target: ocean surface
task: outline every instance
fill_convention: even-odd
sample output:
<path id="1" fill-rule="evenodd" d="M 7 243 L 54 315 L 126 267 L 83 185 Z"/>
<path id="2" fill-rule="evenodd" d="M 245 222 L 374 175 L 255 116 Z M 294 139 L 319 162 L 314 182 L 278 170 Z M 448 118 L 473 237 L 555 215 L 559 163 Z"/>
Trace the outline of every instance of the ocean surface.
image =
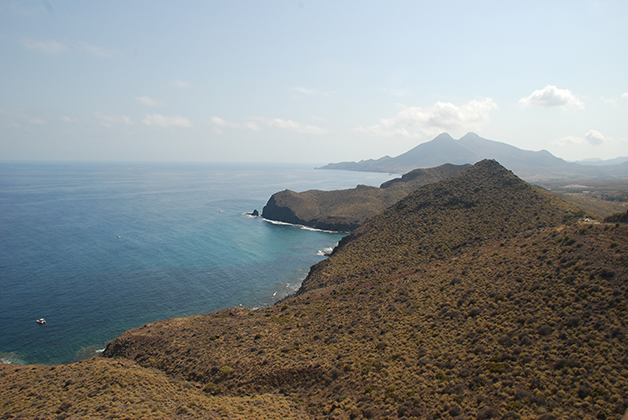
<path id="1" fill-rule="evenodd" d="M 251 308 L 265 307 L 296 291 L 312 265 L 324 258 L 323 251 L 330 250 L 345 234 L 310 230 L 296 226 L 275 224 L 244 214 L 262 208 L 273 193 L 287 188 L 294 190 L 351 188 L 361 184 L 377 186 L 396 175 L 390 174 L 321 170 L 314 170 L 315 165 L 187 163 L 68 163 L 0 162 L 0 358 L 2 362 L 20 364 L 41 363 L 48 364 L 67 363 L 90 357 L 125 330 L 161 319 L 207 313 L 239 305 Z M 48 323 L 40 325 L 34 321 L 44 317 Z"/>

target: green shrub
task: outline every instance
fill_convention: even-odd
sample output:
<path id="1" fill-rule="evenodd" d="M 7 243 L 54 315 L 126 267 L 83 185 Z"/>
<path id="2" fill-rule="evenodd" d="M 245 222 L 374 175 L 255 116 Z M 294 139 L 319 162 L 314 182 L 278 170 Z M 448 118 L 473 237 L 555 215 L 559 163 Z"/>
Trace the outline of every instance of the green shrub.
<path id="1" fill-rule="evenodd" d="M 488 370 L 491 372 L 499 372 L 505 369 L 505 364 L 500 362 L 493 362 L 488 366 Z"/>
<path id="2" fill-rule="evenodd" d="M 203 392 L 213 395 L 217 395 L 222 393 L 223 389 L 212 382 L 208 382 L 202 389 Z"/>
<path id="3" fill-rule="evenodd" d="M 224 366 L 220 368 L 220 373 L 225 376 L 226 376 L 232 373 L 234 369 L 229 366 L 225 366 L 227 365 Z"/>
<path id="4" fill-rule="evenodd" d="M 216 384 L 212 382 L 208 382 L 203 388 L 202 391 L 205 392 L 211 392 L 216 388 Z"/>
<path id="5" fill-rule="evenodd" d="M 435 376 L 434 378 L 437 380 L 446 382 L 449 381 L 449 377 L 445 375 L 445 373 L 441 371 L 439 371 Z"/>

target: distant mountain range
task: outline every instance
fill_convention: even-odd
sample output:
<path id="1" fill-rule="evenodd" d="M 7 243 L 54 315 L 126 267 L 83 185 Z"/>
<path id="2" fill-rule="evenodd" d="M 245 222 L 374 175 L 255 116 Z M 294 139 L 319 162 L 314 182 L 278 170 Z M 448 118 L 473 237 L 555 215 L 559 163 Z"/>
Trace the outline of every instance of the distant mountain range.
<path id="1" fill-rule="evenodd" d="M 628 155 L 623 157 L 619 157 L 612 159 L 604 160 L 597 158 L 593 158 L 576 161 L 573 163 L 577 163 L 583 165 L 595 166 L 599 166 L 618 165 L 623 163 L 628 162 Z"/>
<path id="2" fill-rule="evenodd" d="M 555 156 L 546 150 L 536 151 L 523 150 L 505 143 L 484 139 L 474 133 L 469 133 L 458 140 L 453 139 L 448 133 L 443 133 L 430 141 L 419 145 L 405 153 L 395 157 L 386 156 L 376 160 L 372 159 L 355 162 L 330 163 L 320 169 L 334 169 L 360 171 L 404 173 L 417 168 L 435 167 L 446 163 L 457 164 L 473 164 L 483 159 L 494 159 L 520 177 L 530 182 L 546 180 L 575 179 L 584 178 L 592 179 L 619 178 L 628 177 L 628 162 L 600 166 L 596 163 L 587 162 L 587 164 L 571 163 Z M 617 162 L 613 160 L 608 163 L 619 163 L 619 158 Z"/>

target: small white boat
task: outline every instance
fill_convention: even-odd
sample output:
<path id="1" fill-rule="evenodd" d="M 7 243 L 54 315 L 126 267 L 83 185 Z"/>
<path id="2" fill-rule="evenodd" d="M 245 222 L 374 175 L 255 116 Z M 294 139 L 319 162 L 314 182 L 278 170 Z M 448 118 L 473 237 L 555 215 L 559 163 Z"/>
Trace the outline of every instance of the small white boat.
<path id="1" fill-rule="evenodd" d="M 36 322 L 39 324 L 46 324 L 46 320 L 43 318 L 39 318 L 41 319 L 37 319 Z"/>

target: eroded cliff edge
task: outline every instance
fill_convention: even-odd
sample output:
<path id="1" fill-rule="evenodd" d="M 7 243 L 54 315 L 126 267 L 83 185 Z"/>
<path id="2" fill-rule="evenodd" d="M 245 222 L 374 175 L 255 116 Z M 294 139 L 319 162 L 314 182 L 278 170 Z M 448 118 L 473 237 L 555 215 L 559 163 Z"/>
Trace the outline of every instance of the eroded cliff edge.
<path id="1" fill-rule="evenodd" d="M 397 202 L 410 193 L 425 185 L 441 181 L 466 170 L 472 165 L 458 165 L 446 164 L 438 167 L 414 170 L 398 178 L 383 183 L 379 188 L 362 185 L 352 189 L 329 191 L 311 190 L 303 192 L 297 192 L 286 190 L 273 194 L 264 208 L 262 213 L 263 217 L 270 220 L 307 226 L 318 229 L 349 232 L 355 230 L 371 217 Z"/>

